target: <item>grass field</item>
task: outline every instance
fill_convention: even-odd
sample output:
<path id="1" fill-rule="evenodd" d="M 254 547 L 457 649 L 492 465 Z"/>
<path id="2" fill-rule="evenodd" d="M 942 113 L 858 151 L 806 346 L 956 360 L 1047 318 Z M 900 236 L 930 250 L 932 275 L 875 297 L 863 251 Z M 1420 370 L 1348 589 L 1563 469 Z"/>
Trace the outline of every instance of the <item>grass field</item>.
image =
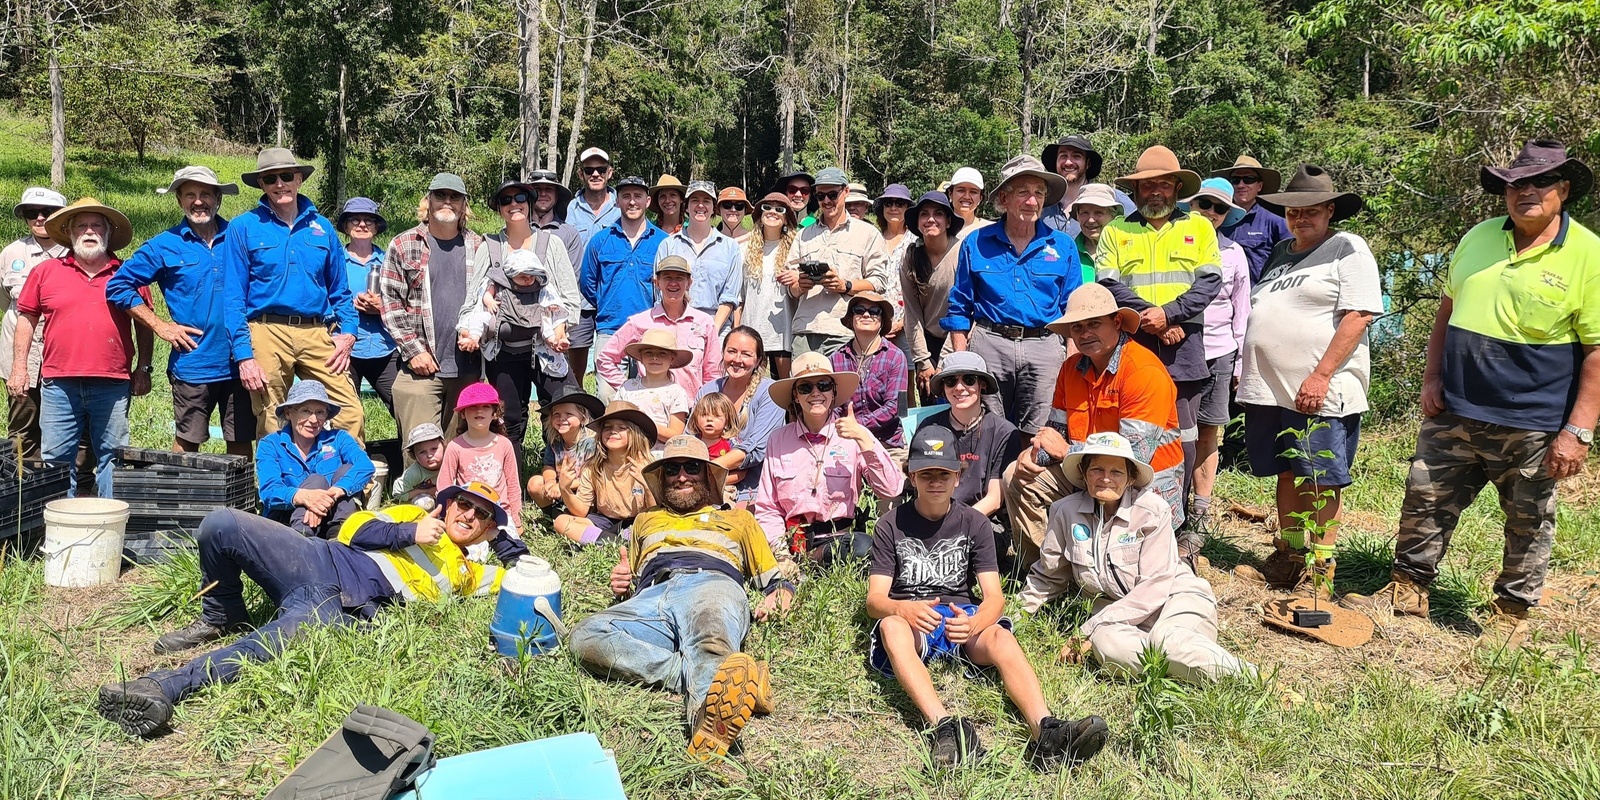
<path id="1" fill-rule="evenodd" d="M 590 678 L 563 651 L 505 672 L 485 646 L 491 602 L 469 600 L 394 609 L 367 629 L 326 629 L 307 637 L 272 664 L 246 668 L 239 683 L 207 690 L 180 706 L 172 733 L 149 742 L 131 740 L 92 712 L 93 693 L 100 683 L 182 662 L 149 649 L 156 634 L 188 622 L 197 610 L 198 567 L 192 558 L 128 571 L 117 585 L 78 592 L 44 587 L 39 562 L 8 551 L 0 568 L 0 798 L 260 797 L 322 740 L 358 701 L 394 708 L 432 727 L 444 756 L 573 731 L 591 731 L 616 753 L 630 798 L 861 798 L 1520 798 L 1548 800 L 1600 798 L 1600 687 L 1596 684 L 1600 550 L 1600 500 L 1591 473 L 1565 486 L 1551 585 L 1575 602 L 1551 608 L 1536 624 L 1532 646 L 1514 653 L 1473 644 L 1500 554 L 1500 519 L 1491 488 L 1465 515 L 1436 592 L 1433 620 L 1380 620 L 1376 637 L 1360 650 L 1340 650 L 1268 630 L 1260 622 L 1260 607 L 1274 595 L 1211 570 L 1222 611 L 1221 642 L 1266 671 L 1262 682 L 1228 681 L 1200 688 L 1176 686 L 1154 670 L 1134 681 L 1112 681 L 1088 669 L 1058 665 L 1053 657 L 1086 611 L 1081 603 L 1062 603 L 1031 617 L 1012 607 L 1019 639 L 1033 657 L 1052 707 L 1059 715 L 1102 714 L 1115 737 L 1103 755 L 1073 772 L 1039 775 L 1020 762 L 1027 731 L 992 678 L 969 681 L 947 666 L 934 672 L 953 711 L 975 718 L 990 755 L 973 767 L 941 773 L 928 769 L 915 712 L 897 686 L 872 674 L 865 663 L 864 581 L 843 571 L 812 576 L 788 617 L 756 628 L 746 649 L 772 661 L 779 710 L 748 728 L 741 754 L 704 766 L 685 758 L 682 704 L 670 694 Z M 1414 424 L 1374 426 L 1363 443 L 1340 553 L 1340 591 L 1370 591 L 1385 580 Z M 143 169 L 120 157 L 73 151 L 70 195 L 91 192 L 129 212 L 142 236 L 177 219 L 170 199 L 151 194 L 188 156 L 157 157 Z M 529 543 L 565 577 L 570 622 L 607 605 L 611 552 L 574 550 L 541 531 Z M 0 116 L 0 200 L 47 173 L 39 124 Z M 1217 565 L 1256 560 L 1267 551 L 1267 528 L 1233 517 L 1208 552 Z M 135 445 L 170 446 L 170 400 L 160 379 L 154 393 L 133 403 Z M 1251 508 L 1269 508 L 1271 484 L 1228 470 L 1217 495 Z M 198 157 L 231 179 L 251 159 Z M 393 435 L 392 422 L 369 400 L 373 436 Z M 233 198 L 224 208 L 229 216 L 254 200 Z"/>

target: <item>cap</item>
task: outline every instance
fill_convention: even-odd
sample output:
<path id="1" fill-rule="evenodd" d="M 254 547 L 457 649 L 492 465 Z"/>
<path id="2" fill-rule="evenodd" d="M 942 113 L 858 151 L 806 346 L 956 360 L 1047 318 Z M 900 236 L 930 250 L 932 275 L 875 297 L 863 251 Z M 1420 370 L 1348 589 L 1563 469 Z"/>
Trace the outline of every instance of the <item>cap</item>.
<path id="1" fill-rule="evenodd" d="M 692 276 L 692 271 L 690 263 L 684 257 L 676 255 L 667 255 L 655 262 L 653 274 L 657 275 L 667 272 L 676 272 Z"/>
<path id="2" fill-rule="evenodd" d="M 636 187 L 644 189 L 648 191 L 651 185 L 643 178 L 639 176 L 627 176 L 616 183 L 615 188 L 619 190 L 626 187 Z"/>
<path id="3" fill-rule="evenodd" d="M 716 190 L 714 185 L 711 181 L 697 180 L 692 180 L 688 183 L 685 195 L 685 200 L 697 194 L 703 194 L 712 199 L 715 200 L 717 196 Z"/>
<path id="4" fill-rule="evenodd" d="M 953 432 L 945 426 L 934 424 L 926 424 L 918 428 L 912 439 L 908 451 L 908 459 L 906 469 L 908 474 L 930 469 L 936 469 L 953 472 L 960 472 L 964 466 L 958 452 Z"/>
<path id="5" fill-rule="evenodd" d="M 433 178 L 428 187 L 429 192 L 442 190 L 453 191 L 466 195 L 467 191 L 463 180 L 460 176 L 450 173 L 438 173 Z"/>
<path id="6" fill-rule="evenodd" d="M 601 148 L 597 147 L 589 147 L 580 154 L 579 161 L 581 163 L 592 158 L 599 158 L 610 164 L 612 160 L 608 152 Z"/>
<path id="7" fill-rule="evenodd" d="M 982 175 L 977 169 L 970 167 L 962 167 L 955 171 L 949 182 L 950 187 L 965 183 L 974 186 L 982 192 L 985 188 L 984 180 Z"/>
<path id="8" fill-rule="evenodd" d="M 848 182 L 847 176 L 843 170 L 837 167 L 827 167 L 817 173 L 813 182 L 813 186 L 831 185 L 842 186 L 846 186 Z"/>

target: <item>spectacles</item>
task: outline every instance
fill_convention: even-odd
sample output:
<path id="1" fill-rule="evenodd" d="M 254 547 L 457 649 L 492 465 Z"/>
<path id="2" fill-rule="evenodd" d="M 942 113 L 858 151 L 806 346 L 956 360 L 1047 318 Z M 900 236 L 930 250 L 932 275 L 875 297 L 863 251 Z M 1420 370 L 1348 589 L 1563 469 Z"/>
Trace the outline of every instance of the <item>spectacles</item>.
<path id="1" fill-rule="evenodd" d="M 34 207 L 21 209 L 22 219 L 30 219 L 47 218 L 52 214 L 52 210 L 48 208 Z"/>
<path id="2" fill-rule="evenodd" d="M 1550 172 L 1514 181 L 1507 184 L 1510 189 L 1520 190 L 1526 188 L 1530 185 L 1541 189 L 1548 188 L 1565 179 L 1559 172 Z"/>
<path id="3" fill-rule="evenodd" d="M 790 209 L 786 206 L 782 206 L 775 204 L 767 203 L 769 204 L 762 204 L 758 209 L 763 213 L 770 213 L 785 214 Z"/>
<path id="4" fill-rule="evenodd" d="M 850 309 L 851 315 L 863 315 L 878 318 L 883 317 L 883 309 L 879 306 L 873 305 L 871 306 L 857 306 Z"/>
<path id="5" fill-rule="evenodd" d="M 972 374 L 963 374 L 959 375 L 946 376 L 941 382 L 945 389 L 953 388 L 959 383 L 968 387 L 973 387 L 977 386 L 981 379 L 977 376 Z"/>
<path id="6" fill-rule="evenodd" d="M 789 186 L 785 189 L 785 194 L 792 195 L 811 195 L 814 189 L 809 185 L 796 183 Z"/>
<path id="7" fill-rule="evenodd" d="M 434 197 L 444 202 L 453 203 L 464 201 L 466 197 L 464 194 L 450 190 L 436 190 L 429 193 Z"/>
<path id="8" fill-rule="evenodd" d="M 371 227 L 375 227 L 377 223 L 376 218 L 365 216 L 353 216 L 348 221 L 348 225 L 352 227 L 356 226 Z"/>
<path id="9" fill-rule="evenodd" d="M 610 170 L 610 166 L 586 166 L 581 168 L 581 172 L 585 175 L 592 176 L 596 176 L 601 175 Z"/>
<path id="10" fill-rule="evenodd" d="M 1206 211 L 1215 211 L 1224 214 L 1231 210 L 1228 205 L 1219 201 L 1210 198 L 1200 197 L 1192 201 L 1193 207 L 1199 210 Z"/>
<path id="11" fill-rule="evenodd" d="M 694 461 L 666 461 L 662 467 L 663 476 L 669 478 L 677 476 L 681 473 L 693 477 L 699 477 L 704 472 L 704 465 Z"/>
<path id="12" fill-rule="evenodd" d="M 527 203 L 531 196 L 525 192 L 518 192 L 513 194 L 501 195 L 496 198 L 496 205 L 503 206 L 512 203 Z"/>
<path id="13" fill-rule="evenodd" d="M 1256 175 L 1232 175 L 1229 179 L 1232 184 L 1237 185 L 1253 185 L 1261 182 L 1261 178 Z"/>
<path id="14" fill-rule="evenodd" d="M 825 379 L 814 382 L 800 382 L 795 385 L 795 392 L 800 395 L 808 395 L 814 392 L 823 393 L 834 391 L 836 384 L 832 379 Z"/>
<path id="15" fill-rule="evenodd" d="M 453 500 L 453 504 L 460 510 L 471 512 L 478 521 L 487 521 L 493 518 L 494 514 L 465 496 L 458 494 Z"/>
<path id="16" fill-rule="evenodd" d="M 258 177 L 258 183 L 266 185 L 287 184 L 295 180 L 298 176 L 298 172 L 287 172 L 268 175 L 262 175 Z"/>
<path id="17" fill-rule="evenodd" d="M 733 201 L 729 202 L 719 203 L 718 208 L 725 211 L 743 211 L 745 208 L 745 204 L 740 202 Z"/>
<path id="18" fill-rule="evenodd" d="M 820 201 L 834 202 L 844 193 L 844 189 L 829 191 L 818 191 L 813 194 Z"/>

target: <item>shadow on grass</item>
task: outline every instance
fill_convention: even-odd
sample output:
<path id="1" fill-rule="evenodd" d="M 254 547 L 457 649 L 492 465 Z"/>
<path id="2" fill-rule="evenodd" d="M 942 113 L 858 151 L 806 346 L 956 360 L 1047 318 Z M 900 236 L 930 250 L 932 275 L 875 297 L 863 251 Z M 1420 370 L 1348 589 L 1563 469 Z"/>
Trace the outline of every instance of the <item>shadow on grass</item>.
<path id="1" fill-rule="evenodd" d="M 1262 560 L 1241 545 L 1241 539 L 1228 534 L 1218 533 L 1211 536 L 1201 548 L 1201 554 L 1210 561 L 1215 568 L 1225 571 L 1242 564 L 1258 568 Z"/>

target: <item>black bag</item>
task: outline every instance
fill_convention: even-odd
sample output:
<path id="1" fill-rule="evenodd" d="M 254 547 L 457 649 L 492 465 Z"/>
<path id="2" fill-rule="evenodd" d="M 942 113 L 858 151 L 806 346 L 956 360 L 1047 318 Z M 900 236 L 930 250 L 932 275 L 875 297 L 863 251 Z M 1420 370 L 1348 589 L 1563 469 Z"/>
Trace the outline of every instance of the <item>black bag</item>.
<path id="1" fill-rule="evenodd" d="M 405 716 L 389 710 L 363 704 L 351 711 L 339 728 L 268 795 L 266 800 L 385 800 L 411 787 L 420 775 L 433 767 L 436 760 L 432 752 L 435 737 L 426 727 Z"/>

